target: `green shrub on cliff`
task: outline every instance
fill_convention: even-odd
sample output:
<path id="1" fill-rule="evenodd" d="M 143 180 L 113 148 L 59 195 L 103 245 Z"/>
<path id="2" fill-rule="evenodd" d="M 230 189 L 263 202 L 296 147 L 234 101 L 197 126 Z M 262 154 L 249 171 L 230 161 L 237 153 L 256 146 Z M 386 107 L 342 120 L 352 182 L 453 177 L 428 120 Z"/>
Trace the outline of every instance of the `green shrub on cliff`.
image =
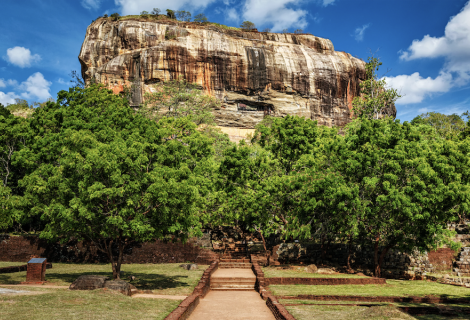
<path id="1" fill-rule="evenodd" d="M 240 26 L 241 29 L 245 31 L 253 31 L 251 30 L 255 29 L 255 24 L 252 22 L 248 21 L 244 21 Z"/>
<path id="2" fill-rule="evenodd" d="M 193 21 L 195 22 L 204 23 L 208 22 L 208 20 L 206 16 L 202 13 L 200 13 L 196 15 Z"/>

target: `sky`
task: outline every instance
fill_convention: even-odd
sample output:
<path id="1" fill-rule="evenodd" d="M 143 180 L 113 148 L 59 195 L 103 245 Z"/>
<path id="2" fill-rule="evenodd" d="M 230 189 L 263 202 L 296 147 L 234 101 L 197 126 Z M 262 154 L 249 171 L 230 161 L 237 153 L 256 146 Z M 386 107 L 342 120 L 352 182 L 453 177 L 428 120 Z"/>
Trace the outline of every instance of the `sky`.
<path id="1" fill-rule="evenodd" d="M 319 37 L 331 39 L 337 51 L 344 51 L 364 60 L 373 55 L 380 58 L 383 64 L 378 72 L 379 76 L 385 77 L 388 85 L 398 90 L 403 97 L 396 101 L 397 118 L 403 121 L 409 121 L 420 114 L 433 111 L 448 114 L 461 114 L 470 109 L 470 0 L 464 0 L 171 0 L 2 0 L 2 12 L 0 16 L 0 103 L 6 105 L 14 102 L 15 98 L 27 99 L 30 103 L 41 102 L 57 96 L 57 91 L 69 89 L 72 70 L 80 71 L 78 56 L 88 25 L 99 16 L 116 12 L 122 15 L 137 14 L 144 10 L 150 11 L 154 8 L 191 11 L 193 17 L 199 13 L 204 13 L 210 21 L 237 27 L 245 20 L 252 21 L 260 31 L 269 27 L 273 32 L 300 29 Z"/>

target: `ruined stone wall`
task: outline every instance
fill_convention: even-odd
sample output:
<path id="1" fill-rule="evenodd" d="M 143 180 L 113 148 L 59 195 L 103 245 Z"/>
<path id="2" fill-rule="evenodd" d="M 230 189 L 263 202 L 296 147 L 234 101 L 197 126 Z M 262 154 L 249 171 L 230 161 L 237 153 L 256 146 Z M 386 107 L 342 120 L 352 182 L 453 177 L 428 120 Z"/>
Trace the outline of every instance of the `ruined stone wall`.
<path id="1" fill-rule="evenodd" d="M 84 241 L 70 241 L 64 244 L 54 243 L 49 243 L 32 236 L 28 237 L 18 236 L 2 236 L 0 243 L 0 261 L 27 262 L 32 256 L 47 258 L 48 262 L 102 263 L 108 263 L 108 257 L 97 249 L 92 243 Z M 194 262 L 202 263 L 206 264 L 211 261 L 217 259 L 217 256 L 210 250 L 203 248 L 211 244 L 207 240 L 207 234 L 199 239 L 195 239 L 184 244 L 180 242 L 166 242 L 157 240 L 153 242 L 139 243 L 134 243 L 128 248 L 127 248 L 123 257 L 123 263 L 171 263 Z"/>
<path id="2" fill-rule="evenodd" d="M 222 107 L 213 110 L 218 125 L 227 127 L 252 128 L 268 114 L 275 116 L 297 115 L 318 121 L 320 125 L 343 126 L 351 120 L 352 99 L 360 94 L 360 83 L 365 77 L 365 62 L 344 52 L 335 51 L 331 41 L 307 34 L 285 34 L 236 31 L 198 24 L 172 21 L 144 21 L 127 19 L 118 22 L 102 18 L 95 21 L 88 27 L 79 57 L 84 78 L 88 83 L 92 78 L 104 84 L 117 93 L 129 86 L 132 92 L 131 105 L 139 106 L 146 92 L 152 92 L 154 83 L 183 77 L 190 82 L 195 83 L 222 102 Z M 393 105 L 387 112 L 394 117 L 397 111 Z"/>

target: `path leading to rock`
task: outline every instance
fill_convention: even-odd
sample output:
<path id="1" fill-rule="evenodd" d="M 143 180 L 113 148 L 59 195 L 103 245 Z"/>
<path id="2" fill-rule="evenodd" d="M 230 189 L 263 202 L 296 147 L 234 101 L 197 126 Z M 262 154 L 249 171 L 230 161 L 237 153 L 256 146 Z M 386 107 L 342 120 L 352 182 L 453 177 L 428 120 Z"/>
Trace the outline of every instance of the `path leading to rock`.
<path id="1" fill-rule="evenodd" d="M 199 304 L 189 317 L 189 320 L 246 320 L 250 319 L 269 320 L 276 320 L 266 304 L 266 303 L 254 289 L 256 280 L 256 277 L 251 269 L 251 264 L 244 261 L 231 260 L 233 261 L 221 263 L 221 268 L 217 269 L 211 276 L 211 289 L 205 297 L 199 300 Z M 237 268 L 239 263 L 243 268 Z"/>
<path id="2" fill-rule="evenodd" d="M 211 290 L 204 299 L 200 299 L 199 305 L 198 305 L 189 318 L 189 320 L 245 320 L 276 320 L 267 306 L 265 302 L 255 290 L 251 291 L 215 291 Z"/>

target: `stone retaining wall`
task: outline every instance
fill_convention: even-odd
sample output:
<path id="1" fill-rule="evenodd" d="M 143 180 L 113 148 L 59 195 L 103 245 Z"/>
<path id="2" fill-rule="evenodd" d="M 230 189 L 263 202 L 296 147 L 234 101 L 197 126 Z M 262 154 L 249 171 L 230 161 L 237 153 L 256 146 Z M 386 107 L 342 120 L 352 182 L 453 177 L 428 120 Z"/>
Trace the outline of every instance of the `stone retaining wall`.
<path id="1" fill-rule="evenodd" d="M 29 260 L 32 256 L 46 258 L 51 262 L 101 263 L 108 263 L 108 256 L 97 250 L 93 243 L 84 241 L 70 241 L 65 244 L 53 243 L 49 243 L 34 236 L 11 236 L 5 235 L 0 238 L 0 261 L 25 262 Z M 195 239 L 184 244 L 180 242 L 166 242 L 158 240 L 153 242 L 139 243 L 135 242 L 130 247 L 126 249 L 123 258 L 123 263 L 176 263 L 193 262 L 201 264 L 210 264 L 210 262 L 218 259 L 218 256 L 210 250 L 201 248 L 201 239 Z"/>
<path id="2" fill-rule="evenodd" d="M 434 303 L 457 304 L 463 303 L 467 304 L 470 303 L 470 298 L 460 298 L 432 297 L 406 296 L 407 297 L 393 296 L 364 296 L 356 295 L 358 296 L 340 295 L 297 295 L 295 296 L 277 296 L 278 299 L 310 300 L 323 301 L 351 301 L 374 302 L 408 303 L 429 303 L 436 304 Z"/>

